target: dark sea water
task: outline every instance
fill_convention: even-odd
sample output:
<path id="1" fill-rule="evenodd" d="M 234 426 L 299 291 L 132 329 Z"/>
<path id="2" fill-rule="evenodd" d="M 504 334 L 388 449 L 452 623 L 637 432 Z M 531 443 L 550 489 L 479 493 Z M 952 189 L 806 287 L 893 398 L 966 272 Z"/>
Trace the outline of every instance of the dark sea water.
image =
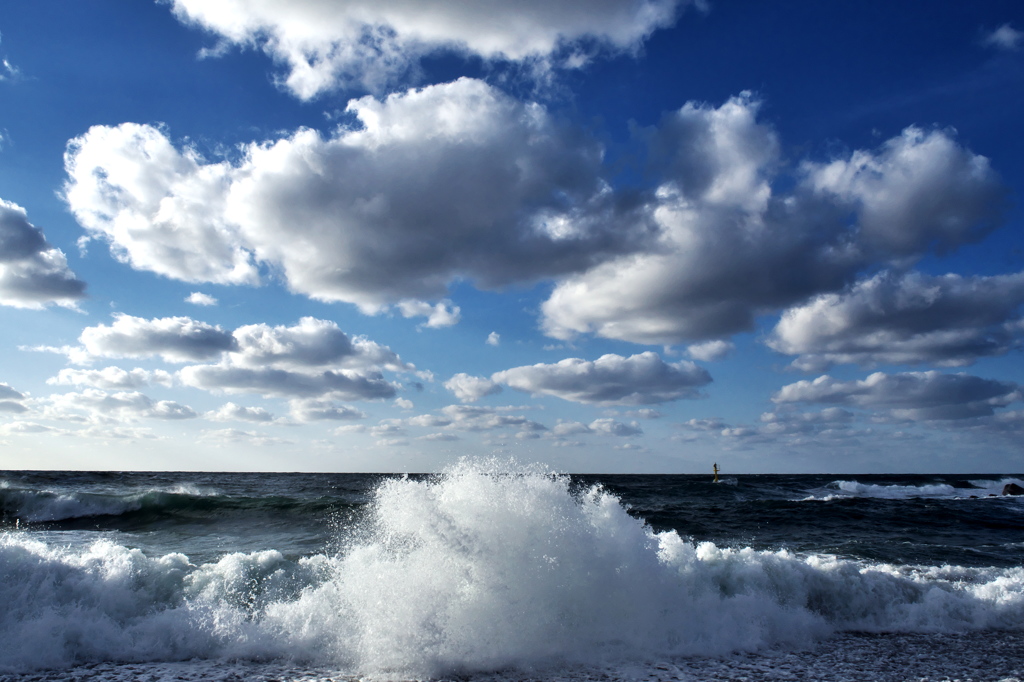
<path id="1" fill-rule="evenodd" d="M 1023 477 L 1002 475 L 919 476 L 744 476 L 620 475 L 562 476 L 535 467 L 468 461 L 441 475 L 0 472 L 0 679 L 453 679 L 1016 679 L 1024 674 L 1024 498 L 1000 496 L 1003 486 Z"/>

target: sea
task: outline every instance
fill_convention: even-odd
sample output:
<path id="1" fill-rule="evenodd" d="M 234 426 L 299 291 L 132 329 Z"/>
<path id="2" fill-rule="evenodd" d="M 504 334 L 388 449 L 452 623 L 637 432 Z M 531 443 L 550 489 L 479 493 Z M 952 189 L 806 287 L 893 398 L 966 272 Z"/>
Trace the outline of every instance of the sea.
<path id="1" fill-rule="evenodd" d="M 0 471 L 0 680 L 304 680 L 447 680 L 500 682 L 538 680 L 1024 680 L 1024 498 L 1000 494 L 1008 483 L 1024 484 L 1022 475 L 723 475 L 717 482 L 709 475 L 573 475 L 507 460 L 463 460 L 438 475 Z"/>

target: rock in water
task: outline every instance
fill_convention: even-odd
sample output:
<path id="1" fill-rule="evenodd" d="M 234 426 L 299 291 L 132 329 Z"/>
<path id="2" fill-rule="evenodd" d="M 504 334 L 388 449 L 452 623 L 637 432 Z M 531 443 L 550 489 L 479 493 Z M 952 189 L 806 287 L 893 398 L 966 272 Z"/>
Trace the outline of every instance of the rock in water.
<path id="1" fill-rule="evenodd" d="M 1024 495 L 1024 488 L 1014 483 L 1009 483 L 1003 486 L 1002 495 Z"/>

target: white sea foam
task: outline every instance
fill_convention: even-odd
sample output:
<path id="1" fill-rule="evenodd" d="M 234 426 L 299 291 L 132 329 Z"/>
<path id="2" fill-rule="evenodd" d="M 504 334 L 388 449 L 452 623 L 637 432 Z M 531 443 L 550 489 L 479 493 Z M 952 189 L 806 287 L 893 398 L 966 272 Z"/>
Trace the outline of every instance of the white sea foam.
<path id="1" fill-rule="evenodd" d="M 381 484 L 365 525 L 338 556 L 319 555 L 294 561 L 273 550 L 223 556 L 219 561 L 196 566 L 180 553 L 153 558 L 105 539 L 83 549 L 49 546 L 20 531 L 0 535 L 0 671 L 10 672 L 102 661 L 168 661 L 193 659 L 294 660 L 334 666 L 352 673 L 416 676 L 735 652 L 806 645 L 840 629 L 897 632 L 961 632 L 990 628 L 1024 628 L 1024 570 L 871 565 L 824 556 L 723 548 L 710 543 L 692 544 L 673 532 L 655 533 L 628 513 L 615 497 L 596 488 L 574 496 L 566 479 L 528 468 L 502 474 L 494 464 L 466 463 L 433 480 L 392 479 Z"/>
<path id="2" fill-rule="evenodd" d="M 1023 485 L 1020 480 L 1008 478 L 997 481 L 989 480 L 969 481 L 974 488 L 959 488 L 952 485 L 942 483 L 918 485 L 892 485 L 864 483 L 854 480 L 836 480 L 830 486 L 834 491 L 807 497 L 804 501 L 828 501 L 853 497 L 900 500 L 915 498 L 935 498 L 964 499 L 972 497 L 986 497 L 992 495 L 1000 495 L 1004 486 L 1008 483 Z"/>

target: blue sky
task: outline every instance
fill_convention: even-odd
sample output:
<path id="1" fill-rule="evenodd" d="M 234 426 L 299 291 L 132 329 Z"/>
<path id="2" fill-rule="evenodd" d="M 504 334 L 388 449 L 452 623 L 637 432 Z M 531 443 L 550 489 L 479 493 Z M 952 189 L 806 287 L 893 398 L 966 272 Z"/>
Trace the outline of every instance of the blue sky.
<path id="1" fill-rule="evenodd" d="M 463 456 L 500 455 L 577 472 L 705 472 L 716 461 L 728 472 L 1017 472 L 1024 452 L 1024 243 L 1019 193 L 1024 184 L 1024 14 L 1018 2 L 752 2 L 661 0 L 529 2 L 494 7 L 462 3 L 167 0 L 141 3 L 40 1 L 0 7 L 0 469 L 434 471 Z"/>

